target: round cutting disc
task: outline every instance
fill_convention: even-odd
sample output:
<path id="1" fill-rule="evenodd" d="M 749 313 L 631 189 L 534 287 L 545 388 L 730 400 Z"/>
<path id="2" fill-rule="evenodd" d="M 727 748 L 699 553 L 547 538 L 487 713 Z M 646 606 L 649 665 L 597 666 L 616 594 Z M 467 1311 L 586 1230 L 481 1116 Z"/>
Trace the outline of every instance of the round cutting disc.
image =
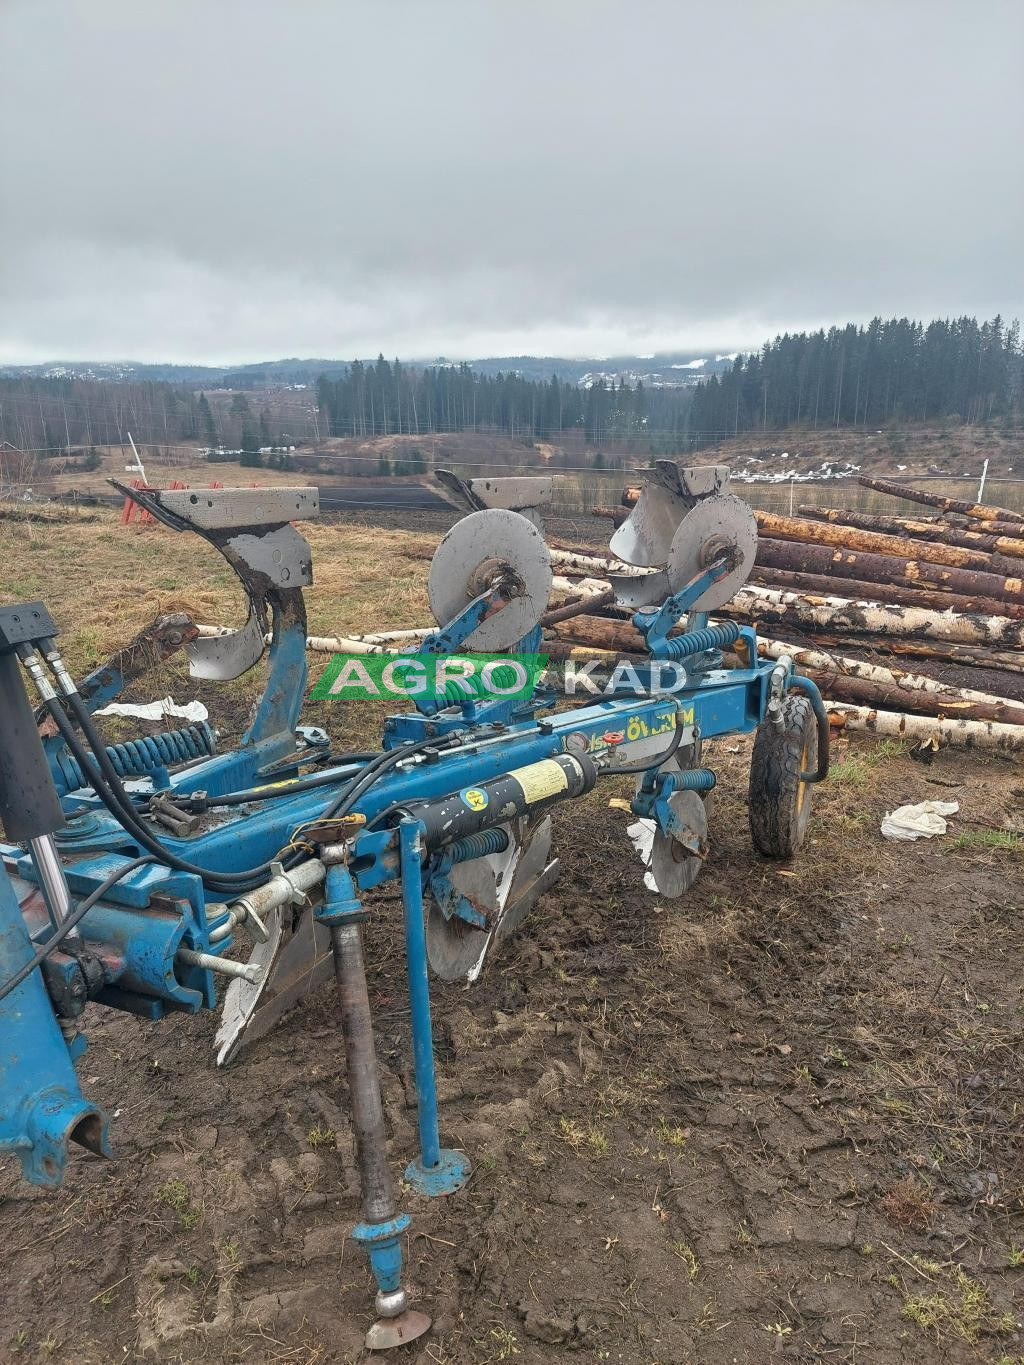
<path id="1" fill-rule="evenodd" d="M 431 969 L 442 981 L 466 980 L 470 971 L 475 967 L 487 947 L 492 930 L 476 927 L 456 914 L 447 919 L 433 896 L 427 898 L 426 939 L 427 958 Z M 487 859 L 481 858 L 454 867 L 449 876 L 456 891 L 470 901 L 476 909 L 483 911 L 492 922 L 498 906 L 497 878 Z"/>
<path id="2" fill-rule="evenodd" d="M 551 555 L 537 527 L 518 512 L 496 508 L 473 512 L 456 523 L 440 542 L 432 560 L 428 582 L 428 595 L 432 613 L 440 626 L 448 625 L 474 598 L 487 589 L 489 576 L 505 567 L 511 571 L 521 584 L 519 594 L 479 624 L 463 644 L 474 650 L 501 650 L 510 648 L 533 629 L 547 605 L 552 580 Z"/>
<path id="3" fill-rule="evenodd" d="M 690 851 L 675 839 L 664 835 L 656 828 L 654 838 L 650 869 L 659 893 L 668 898 L 678 897 L 693 886 L 703 866 L 703 859 Z M 697 792 L 681 791 L 673 794 L 668 800 L 672 810 L 703 848 L 707 840 L 707 817 L 704 804 Z"/>
<path id="4" fill-rule="evenodd" d="M 676 592 L 705 569 L 715 556 L 715 549 L 725 543 L 735 546 L 739 553 L 739 561 L 736 566 L 704 592 L 690 610 L 703 612 L 712 611 L 728 602 L 746 581 L 754 563 L 757 545 L 757 525 L 752 508 L 733 494 L 717 494 L 700 500 L 681 522 L 673 539 L 668 561 L 668 575 L 672 590 Z"/>

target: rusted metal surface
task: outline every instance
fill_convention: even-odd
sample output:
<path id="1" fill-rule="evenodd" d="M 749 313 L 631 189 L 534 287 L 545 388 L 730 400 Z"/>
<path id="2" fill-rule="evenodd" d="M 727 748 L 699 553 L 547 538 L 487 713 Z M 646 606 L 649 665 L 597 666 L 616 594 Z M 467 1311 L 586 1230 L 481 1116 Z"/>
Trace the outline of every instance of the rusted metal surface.
<path id="1" fill-rule="evenodd" d="M 893 535 L 908 535 L 916 539 L 929 540 L 939 544 L 978 550 L 990 554 L 999 554 L 1012 558 L 1024 558 L 1024 523 L 1017 530 L 1017 535 L 988 533 L 969 530 L 940 522 L 862 512 L 840 508 L 825 508 L 812 505 L 799 505 L 798 510 L 801 517 Z"/>
<path id="2" fill-rule="evenodd" d="M 1015 523 L 1024 523 L 1024 514 L 1009 509 L 948 498 L 910 485 L 889 480 L 877 479 L 862 475 L 857 479 L 860 485 L 895 497 L 978 518 L 988 518 Z"/>
<path id="3" fill-rule="evenodd" d="M 757 563 L 765 567 L 879 583 L 897 584 L 912 587 L 931 587 L 965 596 L 982 596 L 1024 603 L 1024 579 L 947 566 L 905 556 L 885 555 L 837 547 L 763 538 L 758 540 Z M 823 530 L 835 529 L 819 523 Z"/>
<path id="4" fill-rule="evenodd" d="M 182 611 L 159 617 L 153 623 L 142 629 L 134 639 L 83 679 L 79 691 L 85 699 L 120 680 L 122 687 L 155 667 L 198 636 L 199 629 L 191 617 Z"/>

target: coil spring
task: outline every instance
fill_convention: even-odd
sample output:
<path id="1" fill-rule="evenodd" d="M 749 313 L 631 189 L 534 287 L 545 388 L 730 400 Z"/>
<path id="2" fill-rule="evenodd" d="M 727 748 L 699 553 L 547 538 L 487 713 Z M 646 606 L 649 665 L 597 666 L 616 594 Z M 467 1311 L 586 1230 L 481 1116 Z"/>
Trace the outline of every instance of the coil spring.
<path id="1" fill-rule="evenodd" d="M 721 649 L 733 643 L 740 637 L 740 627 L 735 623 L 729 622 L 676 636 L 668 640 L 663 647 L 665 655 L 672 659 L 679 659 L 701 653 L 710 649 Z"/>
<path id="2" fill-rule="evenodd" d="M 453 865 L 480 857 L 505 851 L 509 845 L 509 834 L 504 830 L 497 827 L 476 832 L 457 841 L 451 846 L 450 853 Z"/>
<path id="3" fill-rule="evenodd" d="M 695 768 L 672 773 L 674 790 L 705 792 L 712 790 L 716 785 L 717 781 L 715 773 L 707 768 Z"/>
<path id="4" fill-rule="evenodd" d="M 212 755 L 216 747 L 216 737 L 207 722 L 199 722 L 179 729 L 107 746 L 106 753 L 118 774 L 122 778 L 140 777 L 160 767 L 169 766 Z M 65 748 L 56 752 L 55 759 L 63 785 L 63 792 L 74 791 L 89 784 L 78 762 Z"/>

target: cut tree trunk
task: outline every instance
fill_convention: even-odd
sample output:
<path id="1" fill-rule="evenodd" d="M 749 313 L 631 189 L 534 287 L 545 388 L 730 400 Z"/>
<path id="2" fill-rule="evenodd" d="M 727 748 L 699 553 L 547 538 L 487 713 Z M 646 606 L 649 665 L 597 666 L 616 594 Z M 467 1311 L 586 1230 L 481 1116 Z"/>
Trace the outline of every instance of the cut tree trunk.
<path id="1" fill-rule="evenodd" d="M 929 540 L 939 544 L 954 546 L 1015 558 L 1024 558 L 1024 539 L 1007 535 L 986 534 L 929 521 L 859 512 L 848 509 L 815 507 L 811 505 L 802 505 L 797 509 L 802 517 L 892 535 L 909 535 L 916 539 Z"/>
<path id="2" fill-rule="evenodd" d="M 1024 514 L 1009 509 L 948 498 L 902 483 L 872 478 L 862 475 L 858 480 L 860 485 L 895 497 L 936 507 L 945 511 L 956 512 L 972 517 L 998 520 L 1015 523 L 1024 523 Z"/>
<path id="3" fill-rule="evenodd" d="M 1015 753 L 1024 750 L 1024 726 L 959 719 L 936 719 L 838 702 L 825 702 L 831 719 L 839 728 L 866 731 L 886 737 L 927 740 L 934 736 L 944 743 L 973 748 L 982 748 Z"/>
<path id="4" fill-rule="evenodd" d="M 922 640 L 887 637 L 836 635 L 820 632 L 808 633 L 808 638 L 813 639 L 814 645 L 838 649 L 854 647 L 878 654 L 986 670 L 1016 676 L 1024 675 L 1024 653 L 994 650 L 982 646 L 945 642 L 932 643 Z M 793 634 L 801 633 L 799 622 L 785 625 L 786 630 Z"/>
<path id="5" fill-rule="evenodd" d="M 1018 522 L 995 519 L 982 518 L 980 519 L 971 519 L 966 525 L 966 529 L 975 530 L 979 532 L 995 534 L 1002 536 L 1021 537 L 1024 533 L 1024 525 Z"/>
<path id="6" fill-rule="evenodd" d="M 597 552 L 585 552 L 554 547 L 550 551 L 553 566 L 563 574 L 578 575 L 606 574 L 610 572 L 640 575 L 647 571 L 626 564 L 610 555 L 604 555 Z"/>
<path id="7" fill-rule="evenodd" d="M 856 551 L 898 558 L 907 558 L 908 547 L 906 534 L 892 535 L 845 525 L 759 511 L 755 513 L 761 537 L 809 544 L 820 547 L 829 546 L 846 551 Z M 983 572 L 1005 574 L 1008 566 L 1000 562 L 989 552 L 933 542 L 914 547 L 919 559 L 953 568 L 979 570 Z M 1015 565 L 1008 570 L 1012 573 L 1017 572 L 1021 566 Z"/>
<path id="8" fill-rule="evenodd" d="M 596 617 L 578 617 L 568 621 L 555 623 L 552 628 L 554 636 L 558 639 L 605 650 L 628 653 L 645 653 L 643 635 L 629 622 L 612 620 Z"/>
<path id="9" fill-rule="evenodd" d="M 857 602 L 842 598 L 816 597 L 748 585 L 739 591 L 727 606 L 718 610 L 715 615 L 744 616 L 763 620 L 786 619 L 803 621 L 813 634 L 816 628 L 824 631 L 925 638 L 930 641 L 941 640 L 1013 650 L 1024 648 L 1024 623 L 1004 617 L 970 613 L 938 612 L 918 608 Z"/>
<path id="10" fill-rule="evenodd" d="M 620 526 L 630 515 L 632 509 L 625 507 L 594 507 L 592 515 L 612 520 L 615 527 Z"/>
<path id="11" fill-rule="evenodd" d="M 1024 708 L 998 698 L 979 701 L 956 696 L 953 692 L 939 693 L 928 690 L 909 690 L 895 684 L 880 683 L 870 679 L 839 673 L 815 670 L 801 666 L 799 670 L 816 683 L 823 695 L 835 700 L 891 709 L 901 708 L 919 715 L 954 717 L 978 721 L 992 721 L 1024 726 Z"/>
<path id="12" fill-rule="evenodd" d="M 574 600 L 549 610 L 540 617 L 541 626 L 548 626 L 561 621 L 596 612 L 602 608 L 611 605 L 615 602 L 615 591 L 610 588 L 597 593 L 588 593 Z"/>
<path id="13" fill-rule="evenodd" d="M 756 563 L 763 567 L 914 587 L 931 587 L 965 596 L 981 596 L 1024 603 L 1024 579 L 941 565 L 924 560 L 863 552 L 801 542 L 760 538 L 758 542 Z M 819 523 L 810 523 L 822 526 L 822 530 L 835 529 Z"/>
<path id="14" fill-rule="evenodd" d="M 758 652 L 763 657 L 777 660 L 789 654 L 800 669 L 812 669 L 833 675 L 838 674 L 861 678 L 909 691 L 928 691 L 980 703 L 990 703 L 1008 708 L 1015 714 L 992 718 L 1011 720 L 1015 723 L 1024 723 L 1024 701 L 1007 698 L 990 692 L 958 687 L 929 676 L 894 667 L 889 667 L 820 650 L 770 639 L 758 639 Z"/>
<path id="15" fill-rule="evenodd" d="M 870 601 L 922 607 L 937 610 L 949 610 L 1011 616 L 1015 619 L 1024 619 L 1024 605 L 986 597 L 948 593 L 936 588 L 912 588 L 901 585 L 897 587 L 860 580 L 844 580 L 838 585 L 833 575 L 812 574 L 755 565 L 750 581 L 761 586 L 779 587 L 810 594 L 833 594 L 839 585 L 848 597 Z"/>

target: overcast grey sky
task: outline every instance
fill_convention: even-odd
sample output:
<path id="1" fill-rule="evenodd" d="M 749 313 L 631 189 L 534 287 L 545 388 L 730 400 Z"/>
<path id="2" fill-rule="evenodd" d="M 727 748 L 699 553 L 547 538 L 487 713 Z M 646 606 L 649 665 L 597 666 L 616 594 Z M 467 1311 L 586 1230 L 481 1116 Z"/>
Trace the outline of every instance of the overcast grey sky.
<path id="1" fill-rule="evenodd" d="M 1024 314 L 1024 5 L 1018 0 L 700 0 L 111 0 L 0 0 L 0 361 L 78 358 L 235 362 L 276 356 L 590 354 L 747 347 L 780 330 L 883 315 Z"/>

